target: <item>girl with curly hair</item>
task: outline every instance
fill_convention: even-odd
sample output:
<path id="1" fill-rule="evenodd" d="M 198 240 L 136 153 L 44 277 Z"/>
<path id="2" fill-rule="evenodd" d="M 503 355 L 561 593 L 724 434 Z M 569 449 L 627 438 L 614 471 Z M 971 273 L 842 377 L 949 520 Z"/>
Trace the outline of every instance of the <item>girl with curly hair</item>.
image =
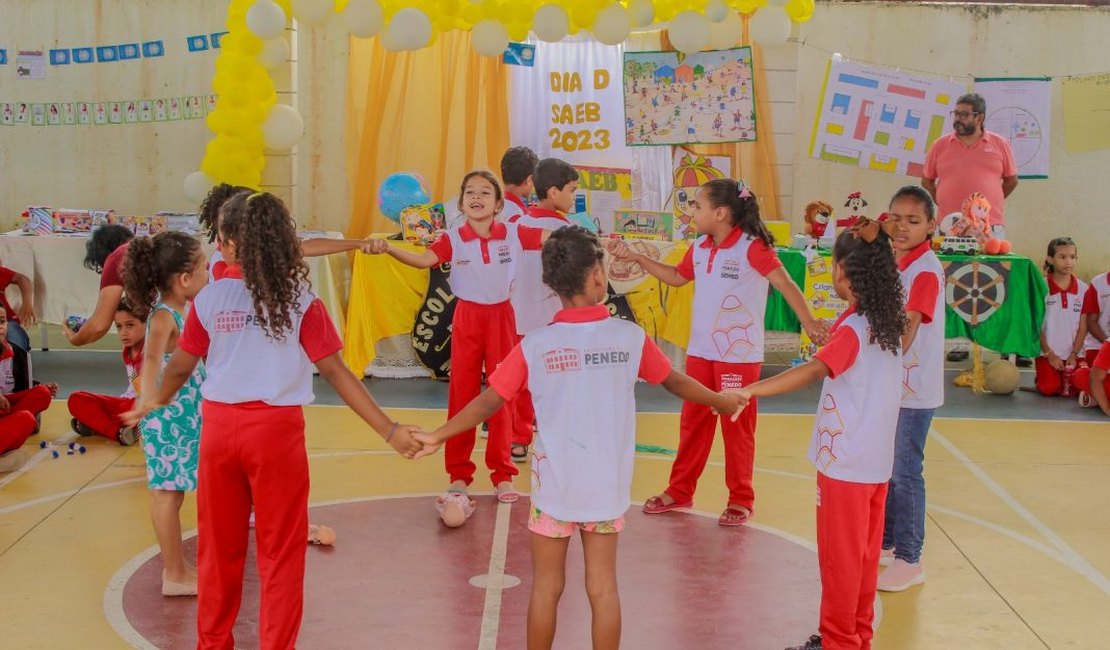
<path id="1" fill-rule="evenodd" d="M 739 390 L 744 398 L 766 397 L 798 390 L 818 380 L 824 381 L 808 456 L 817 469 L 817 546 L 822 585 L 819 633 L 792 650 L 840 649 L 870 647 L 887 490 L 894 460 L 896 430 L 902 394 L 902 340 L 907 321 L 903 305 L 903 289 L 890 238 L 878 223 L 864 218 L 838 237 L 833 252 L 833 281 L 837 294 L 851 305 L 832 327 L 830 341 L 812 361 Z"/>
<path id="2" fill-rule="evenodd" d="M 764 352 L 764 322 L 769 286 L 780 291 L 808 334 L 818 344 L 826 342 L 827 327 L 811 315 L 802 292 L 784 269 L 773 248 L 774 240 L 761 218 L 758 199 L 741 180 L 716 179 L 702 185 L 691 203 L 693 223 L 700 235 L 677 266 L 670 266 L 618 245 L 615 256 L 635 262 L 664 283 L 678 287 L 694 282 L 694 295 L 686 367 L 688 374 L 712 390 L 746 386 L 759 380 Z M 644 502 L 643 511 L 652 515 L 692 506 L 697 483 L 705 467 L 716 432 L 718 416 L 703 404 L 684 402 L 680 418 L 679 445 L 666 490 Z M 725 478 L 729 499 L 717 522 L 722 526 L 745 525 L 753 513 L 755 496 L 753 483 L 757 405 L 753 402 L 736 421 L 722 419 L 721 428 L 725 451 Z"/>
<path id="3" fill-rule="evenodd" d="M 259 621 L 261 648 L 294 648 L 302 616 L 309 479 L 302 405 L 313 402 L 312 365 L 335 389 L 339 396 L 397 452 L 410 458 L 422 447 L 410 437 L 414 428 L 390 420 L 340 358 L 341 342 L 322 302 L 308 289 L 308 274 L 293 221 L 281 200 L 267 193 L 237 194 L 221 207 L 219 235 L 228 265 L 226 277 L 207 286 L 196 298 L 175 351 L 156 390 L 145 392 L 131 418 L 167 401 L 204 357 L 208 376 L 202 387 L 203 428 L 198 494 L 198 649 L 230 648 L 234 643 L 232 632 L 240 604 L 251 507 L 255 506 L 258 565 L 262 596 Z"/>
<path id="4" fill-rule="evenodd" d="M 200 386 L 204 378 L 204 366 L 197 366 L 167 402 L 165 407 L 152 410 L 140 423 L 148 486 L 151 491 L 151 517 L 163 556 L 162 594 L 166 596 L 191 596 L 197 593 L 196 569 L 186 564 L 181 544 L 180 512 L 185 492 L 196 490 L 200 428 Z M 165 232 L 152 236 L 132 239 L 122 269 L 124 287 L 135 316 L 146 323 L 139 399 L 155 392 L 159 369 L 171 358 L 182 330 L 189 303 L 207 283 L 206 259 L 199 242 L 191 236 L 178 232 Z"/>

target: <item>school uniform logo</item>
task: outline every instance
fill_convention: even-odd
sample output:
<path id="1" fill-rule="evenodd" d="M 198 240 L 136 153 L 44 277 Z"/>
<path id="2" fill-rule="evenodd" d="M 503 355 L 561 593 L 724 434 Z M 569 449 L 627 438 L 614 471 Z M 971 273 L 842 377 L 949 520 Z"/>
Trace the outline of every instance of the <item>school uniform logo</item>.
<path id="1" fill-rule="evenodd" d="M 625 365 L 629 362 L 631 354 L 626 350 L 611 348 L 602 348 L 604 349 L 586 350 L 583 354 L 584 363 L 586 367 L 604 367 Z"/>
<path id="2" fill-rule="evenodd" d="M 740 278 L 741 266 L 739 260 L 733 259 L 726 259 L 722 261 L 720 268 L 720 277 L 724 279 L 739 280 Z"/>
<path id="3" fill-rule="evenodd" d="M 239 310 L 227 310 L 216 313 L 214 330 L 218 333 L 232 333 L 239 332 L 251 326 L 258 327 L 258 321 L 255 313 Z"/>
<path id="4" fill-rule="evenodd" d="M 569 371 L 577 371 L 581 369 L 582 365 L 582 360 L 579 350 L 571 348 L 560 348 L 548 352 L 543 355 L 543 359 L 546 371 L 550 374 L 554 374 Z"/>
<path id="5" fill-rule="evenodd" d="M 506 243 L 499 244 L 496 250 L 496 254 L 499 264 L 507 264 L 512 262 L 512 252 L 510 246 Z"/>

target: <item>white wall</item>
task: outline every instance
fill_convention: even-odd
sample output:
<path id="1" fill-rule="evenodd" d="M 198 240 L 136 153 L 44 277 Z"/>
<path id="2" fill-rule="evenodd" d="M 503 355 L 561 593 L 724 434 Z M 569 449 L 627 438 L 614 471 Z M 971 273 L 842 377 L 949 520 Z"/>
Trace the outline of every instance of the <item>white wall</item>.
<path id="1" fill-rule="evenodd" d="M 797 119 L 795 123 L 793 193 L 796 208 L 817 197 L 841 204 L 848 193 L 859 189 L 870 199 L 873 216 L 882 211 L 883 203 L 902 183 L 917 183 L 917 179 L 808 158 L 809 137 L 817 110 L 821 85 L 830 51 L 840 52 L 846 58 L 970 80 L 974 76 L 1059 76 L 1110 71 L 1106 45 L 1110 29 L 1110 8 L 1055 6 L 989 6 L 888 2 L 820 3 L 813 19 L 795 31 L 805 43 L 798 50 L 797 81 Z M 1023 180 L 1006 203 L 1007 233 L 1018 252 L 1040 260 L 1048 240 L 1061 235 L 1072 236 L 1079 244 L 1081 276 L 1110 268 L 1110 237 L 1107 233 L 1106 205 L 1110 202 L 1110 150 L 1071 155 L 1064 151 L 1060 83 L 1053 83 L 1051 163 L 1049 180 Z"/>

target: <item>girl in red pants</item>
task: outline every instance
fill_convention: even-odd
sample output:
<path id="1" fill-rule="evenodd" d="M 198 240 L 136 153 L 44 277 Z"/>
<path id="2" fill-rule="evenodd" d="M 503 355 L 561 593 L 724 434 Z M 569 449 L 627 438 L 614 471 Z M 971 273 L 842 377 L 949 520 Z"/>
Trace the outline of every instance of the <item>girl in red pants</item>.
<path id="1" fill-rule="evenodd" d="M 1040 338 L 1042 354 L 1035 361 L 1037 391 L 1045 395 L 1052 396 L 1064 394 L 1071 396 L 1071 387 L 1065 387 L 1065 377 L 1076 370 L 1082 355 L 1087 333 L 1087 320 L 1083 313 L 1083 303 L 1087 285 L 1073 274 L 1077 259 L 1077 246 L 1070 237 L 1058 237 L 1049 242 L 1044 268 L 1049 291 L 1045 298 L 1045 314 Z"/>
<path id="2" fill-rule="evenodd" d="M 817 469 L 817 546 L 822 585 L 819 634 L 791 650 L 869 650 L 873 633 L 874 604 L 883 534 L 886 494 L 894 460 L 896 431 L 902 395 L 901 339 L 907 323 L 902 301 L 903 289 L 890 240 L 877 223 L 863 218 L 838 238 L 834 248 L 833 282 L 837 292 L 851 306 L 833 326 L 829 343 L 810 362 L 740 390 L 742 396 L 750 399 L 792 392 L 823 378 L 823 386 L 808 457 Z"/>
<path id="3" fill-rule="evenodd" d="M 25 390 L 16 391 L 15 371 L 13 365 L 15 352 L 7 340 L 8 319 L 0 309 L 0 456 L 18 449 L 22 446 L 29 436 L 35 433 L 38 427 L 37 416 L 49 408 L 52 399 L 59 386 L 54 383 L 37 385 Z"/>
<path id="4" fill-rule="evenodd" d="M 312 402 L 312 364 L 341 397 L 398 452 L 410 457 L 421 447 L 410 438 L 413 428 L 391 421 L 340 359 L 341 342 L 323 304 L 311 293 L 294 222 L 282 202 L 268 193 L 235 196 L 221 210 L 220 237 L 228 266 L 226 278 L 209 284 L 196 296 L 174 353 L 155 392 L 142 395 L 140 405 L 127 416 L 132 421 L 152 407 L 166 403 L 186 381 L 201 358 L 206 357 L 207 376 L 202 386 L 202 426 L 198 496 L 198 649 L 230 650 L 235 646 L 232 631 L 239 609 L 252 503 L 256 513 L 257 554 L 262 596 L 259 620 L 260 647 L 267 650 L 294 648 L 302 616 L 309 481 L 302 406 Z"/>
<path id="5" fill-rule="evenodd" d="M 510 301 L 510 288 L 523 251 L 540 249 L 548 231 L 498 222 L 494 218 L 503 207 L 503 194 L 498 180 L 488 171 L 472 171 L 464 177 L 458 206 L 467 219 L 465 223 L 446 232 L 424 252 L 419 254 L 391 247 L 385 240 L 374 240 L 370 253 L 387 253 L 403 263 L 420 269 L 451 263 L 450 285 L 457 300 L 452 323 L 451 360 L 448 413 L 451 418 L 480 393 L 483 367 L 490 375 L 516 343 L 517 335 L 514 314 Z M 437 498 L 437 508 L 446 521 L 461 522 L 473 512 L 475 504 L 466 493 L 477 468 L 471 458 L 475 443 L 475 430 L 470 428 L 448 441 L 445 452 L 445 465 L 451 482 L 447 493 Z M 519 496 L 511 482 L 518 471 L 510 457 L 512 418 L 511 404 L 497 410 L 489 420 L 489 436 L 485 456 L 499 502 L 515 502 Z"/>
<path id="6" fill-rule="evenodd" d="M 759 380 L 764 351 L 764 320 L 769 284 L 781 292 L 811 338 L 821 345 L 827 334 L 825 326 L 809 313 L 803 294 L 783 268 L 773 248 L 773 238 L 761 219 L 757 200 L 743 182 L 720 178 L 701 186 L 693 203 L 693 222 L 700 234 L 678 266 L 671 266 L 630 251 L 628 247 L 618 245 L 615 256 L 639 263 L 644 269 L 667 284 L 678 288 L 694 280 L 695 286 L 690 336 L 687 348 L 686 372 L 712 390 L 739 388 Z M 643 510 L 650 515 L 693 506 L 693 495 L 710 453 L 718 418 L 709 407 L 685 401 L 681 413 L 679 446 L 666 491 L 645 501 Z M 723 526 L 744 525 L 752 515 L 754 504 L 753 479 L 757 406 L 753 401 L 735 422 L 724 418 L 722 428 L 725 451 L 725 478 L 729 493 L 727 506 L 717 522 Z"/>
<path id="7" fill-rule="evenodd" d="M 137 429 L 124 424 L 120 416 L 132 408 L 141 371 L 145 336 L 145 320 L 138 317 L 126 299 L 122 299 L 116 311 L 114 319 L 117 334 L 123 347 L 122 356 L 128 380 L 128 389 L 119 397 L 80 391 L 71 394 L 67 403 L 71 417 L 71 426 L 76 433 L 83 436 L 99 435 L 118 442 L 122 445 L 133 445 L 137 438 Z"/>

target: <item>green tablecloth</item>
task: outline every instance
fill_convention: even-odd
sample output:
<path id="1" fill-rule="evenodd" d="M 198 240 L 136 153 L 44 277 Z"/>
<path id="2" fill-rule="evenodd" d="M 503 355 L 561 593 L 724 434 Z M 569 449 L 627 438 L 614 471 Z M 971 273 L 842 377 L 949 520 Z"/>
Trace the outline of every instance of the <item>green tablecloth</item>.
<path id="1" fill-rule="evenodd" d="M 968 338 L 986 348 L 1002 353 L 1034 357 L 1040 354 L 1039 336 L 1043 317 L 1047 285 L 1038 267 L 1028 258 L 1012 255 L 998 256 L 938 255 L 948 276 L 945 288 L 946 309 L 945 338 Z M 767 306 L 765 326 L 768 331 L 800 332 L 800 324 L 782 296 L 772 289 Z M 777 253 L 787 272 L 800 287 L 804 286 L 806 267 L 802 251 L 780 248 Z"/>

